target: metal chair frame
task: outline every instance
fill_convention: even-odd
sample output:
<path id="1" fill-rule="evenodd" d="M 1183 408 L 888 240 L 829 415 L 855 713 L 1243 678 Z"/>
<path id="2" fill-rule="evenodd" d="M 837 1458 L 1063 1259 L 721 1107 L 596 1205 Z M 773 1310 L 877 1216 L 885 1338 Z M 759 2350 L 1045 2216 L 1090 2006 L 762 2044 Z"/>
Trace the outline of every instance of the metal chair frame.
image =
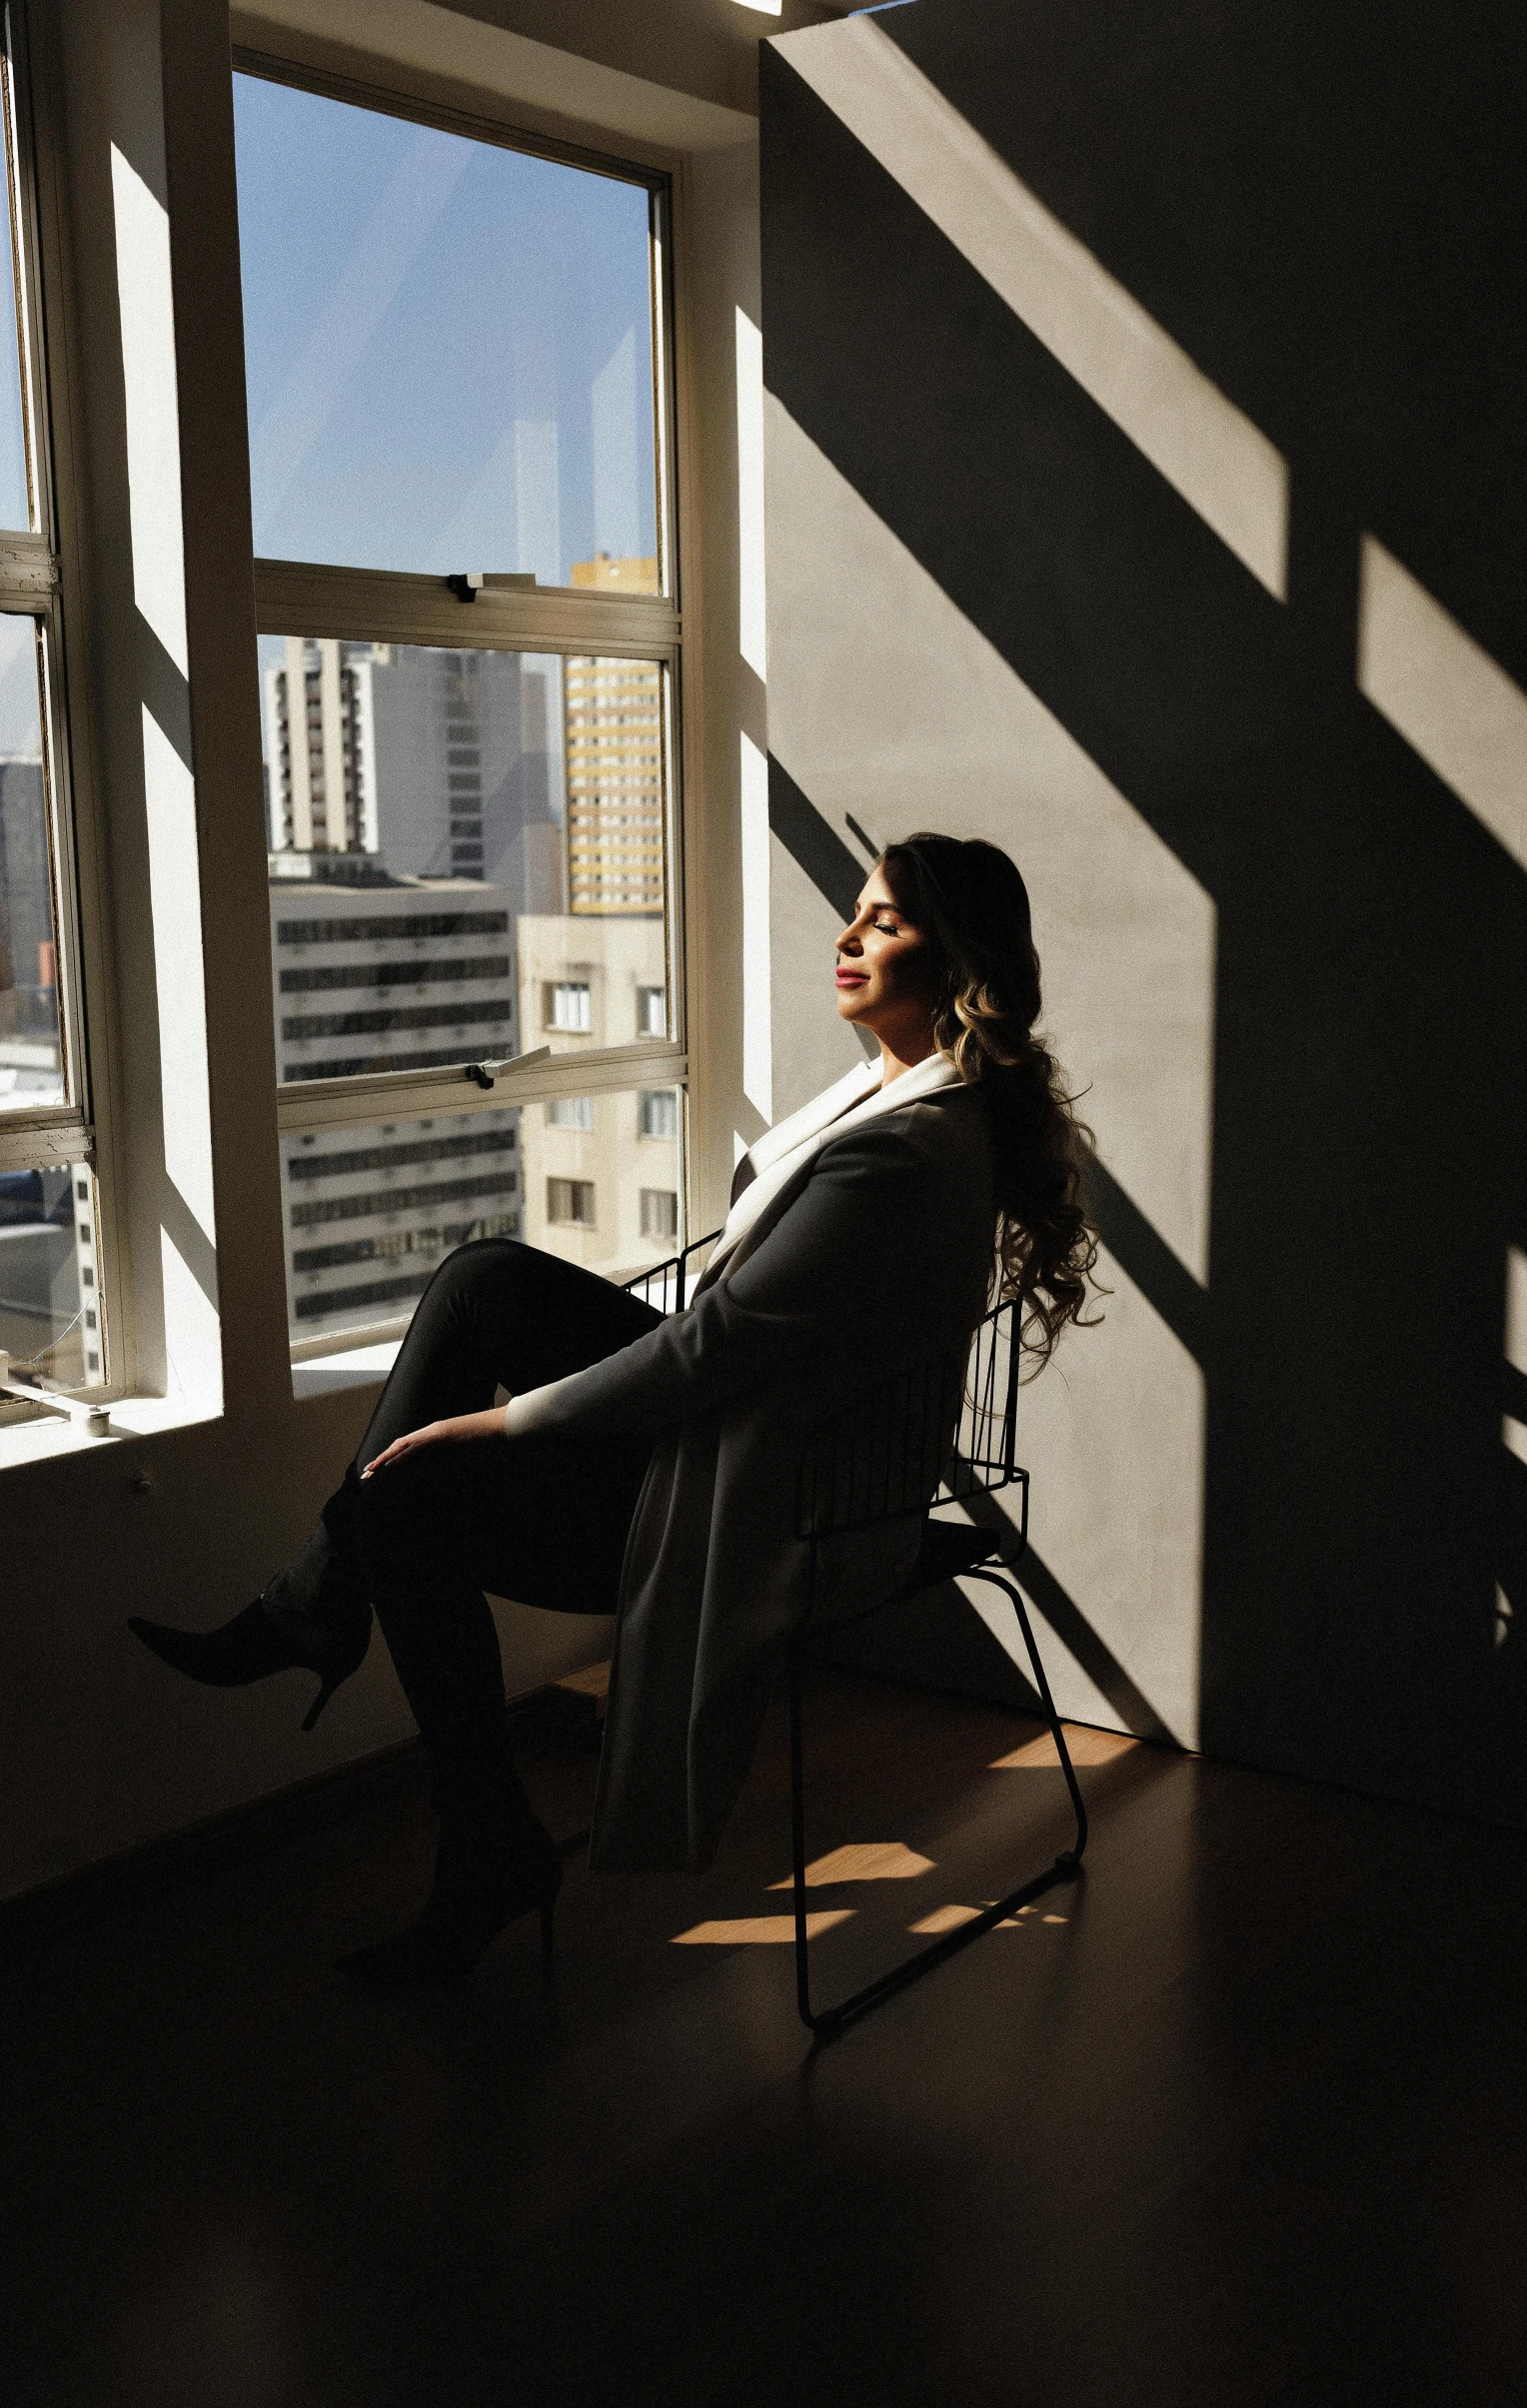
<path id="1" fill-rule="evenodd" d="M 922 1556 L 939 1554 L 930 1532 L 966 1533 L 929 1519 L 929 1504 L 1019 1488 L 1016 1557 L 1027 1544 L 1029 1474 L 1015 1462 L 1017 1388 L 1020 1365 L 1015 1304 L 1008 1302 L 988 1313 L 976 1329 L 967 1358 L 914 1366 L 810 1434 L 797 1475 L 796 1538 L 810 1545 L 809 1612 L 788 1658 L 788 1688 L 794 1936 L 797 2008 L 802 2022 L 816 2038 L 830 2036 L 1006 1919 L 1056 1883 L 1077 1876 L 1088 1837 L 1085 1807 L 1022 1596 L 995 1564 L 1012 1561 L 999 1555 L 997 1538 L 969 1528 L 972 1559 L 949 1567 L 920 1572 L 921 1563 L 895 1593 L 858 1616 L 834 1619 L 834 1629 L 863 1623 L 892 1602 L 905 1602 L 949 1577 L 974 1578 L 1000 1590 L 1013 1610 L 1074 1811 L 1075 1839 L 1048 1866 L 831 2007 L 815 2008 L 811 2002 L 807 1926 L 801 1671 L 810 1635 L 821 1540 L 917 1516 L 922 1524 Z M 957 1398 L 951 1384 L 961 1371 L 965 1377 Z"/>
<path id="2" fill-rule="evenodd" d="M 691 1258 L 712 1247 L 723 1232 L 719 1229 L 694 1240 L 682 1251 L 619 1283 L 625 1291 L 640 1295 L 666 1316 L 673 1312 L 684 1309 L 690 1284 L 695 1275 L 691 1270 Z M 652 1294 L 654 1282 L 662 1282 L 661 1299 Z"/>
<path id="3" fill-rule="evenodd" d="M 795 1976 L 799 2019 L 815 2037 L 828 2037 L 993 1928 L 1058 1882 L 1078 1875 L 1089 1832 L 1084 1804 L 1022 1596 L 1005 1574 L 1027 1546 L 1029 1474 L 1015 1459 L 1020 1353 L 1016 1304 L 1009 1301 L 988 1312 L 959 1356 L 913 1365 L 809 1434 L 797 1471 L 795 1538 L 809 1546 L 808 1609 L 787 1663 Z M 834 1628 L 852 1627 L 953 1577 L 979 1579 L 1001 1592 L 1012 1608 L 1074 1810 L 1075 1843 L 994 1903 L 916 1951 L 833 2006 L 817 2009 L 811 2003 L 807 1933 L 802 1669 L 812 1627 L 821 1541 L 915 1517 L 922 1527 L 918 1567 L 896 1591 L 855 1617 L 834 1617 Z M 1015 1550 L 1004 1557 L 997 1536 L 931 1520 L 929 1506 L 1012 1489 L 1021 1495 Z M 691 1260 L 715 1244 L 720 1229 L 621 1284 L 667 1313 L 684 1308 L 692 1278 Z M 939 1533 L 955 1534 L 966 1543 L 951 1553 Z M 945 1558 L 922 1574 L 922 1558 Z"/>

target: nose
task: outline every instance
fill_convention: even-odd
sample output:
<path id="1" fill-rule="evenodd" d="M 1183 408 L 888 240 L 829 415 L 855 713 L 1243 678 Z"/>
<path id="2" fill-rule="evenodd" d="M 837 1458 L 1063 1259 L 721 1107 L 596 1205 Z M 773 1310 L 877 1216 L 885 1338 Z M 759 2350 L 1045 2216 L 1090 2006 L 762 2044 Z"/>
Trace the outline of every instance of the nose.
<path id="1" fill-rule="evenodd" d="M 857 954 L 862 950 L 856 922 L 852 923 L 839 933 L 834 942 L 834 949 L 838 954 L 845 953 Z"/>

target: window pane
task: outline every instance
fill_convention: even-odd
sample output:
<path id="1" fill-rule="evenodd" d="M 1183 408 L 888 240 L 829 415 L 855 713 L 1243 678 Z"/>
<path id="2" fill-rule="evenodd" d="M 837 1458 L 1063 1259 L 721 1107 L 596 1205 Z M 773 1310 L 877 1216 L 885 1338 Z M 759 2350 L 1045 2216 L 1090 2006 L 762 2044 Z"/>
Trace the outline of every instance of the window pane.
<path id="1" fill-rule="evenodd" d="M 659 582 L 650 199 L 646 187 L 240 74 L 235 79 L 239 198 L 256 553 L 260 556 L 446 576 L 467 571 L 530 573 L 546 586 L 592 584 L 652 592 Z"/>
<path id="2" fill-rule="evenodd" d="M 31 618 L 0 615 L 0 1108 L 24 1108 L 64 1100 L 59 1034 L 53 893 L 43 749 L 37 628 Z"/>
<path id="3" fill-rule="evenodd" d="M 460 1244 L 486 1237 L 517 1237 L 522 1231 L 518 1109 L 335 1129 L 281 1140 L 290 1329 L 294 1340 L 396 1318 L 410 1312 L 443 1259 Z"/>
<path id="4" fill-rule="evenodd" d="M 663 664 L 265 635 L 260 643 L 278 1071 L 285 1082 L 501 1058 L 545 1043 L 575 1053 L 664 1034 L 667 1026 L 665 670 Z"/>
<path id="5" fill-rule="evenodd" d="M 644 1095 L 631 1089 L 547 1103 L 285 1136 L 281 1144 L 290 1330 L 295 1341 L 407 1318 L 441 1262 L 457 1245 L 485 1237 L 519 1237 L 612 1278 L 629 1278 L 676 1248 L 683 1186 L 678 1093 L 666 1090 L 674 1134 L 663 1141 L 641 1135 Z"/>
<path id="6" fill-rule="evenodd" d="M 106 1377 L 93 1176 L 86 1165 L 0 1174 L 0 1348 L 10 1355 L 12 1372 L 24 1378 L 35 1376 L 56 1387 L 72 1390 L 102 1384 Z"/>
<path id="7" fill-rule="evenodd" d="M 5 231 L 0 238 L 0 526 L 7 530 L 29 530 L 35 523 L 29 493 L 24 432 L 20 346 L 16 305 L 17 283 L 16 265 L 17 231 L 14 219 L 15 172 L 12 82 L 8 55 L 4 60 L 4 129 L 7 205 L 0 212 Z"/>
<path id="8" fill-rule="evenodd" d="M 680 1101 L 678 1090 L 619 1090 L 571 1100 L 583 1108 L 577 1122 L 564 1117 L 558 1104 L 523 1112 L 521 1130 L 525 1239 L 611 1278 L 627 1278 L 676 1249 L 683 1191 Z M 663 1106 L 664 1136 L 647 1133 L 655 1102 Z"/>

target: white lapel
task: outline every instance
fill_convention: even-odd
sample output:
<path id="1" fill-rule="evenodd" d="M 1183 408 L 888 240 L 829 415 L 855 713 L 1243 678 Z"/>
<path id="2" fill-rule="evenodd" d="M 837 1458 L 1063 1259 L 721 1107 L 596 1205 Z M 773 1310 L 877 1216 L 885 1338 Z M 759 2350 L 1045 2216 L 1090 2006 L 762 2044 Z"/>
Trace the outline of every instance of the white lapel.
<path id="1" fill-rule="evenodd" d="M 936 1052 L 881 1087 L 880 1064 L 864 1062 L 756 1142 L 748 1151 L 758 1174 L 734 1204 L 699 1285 L 709 1286 L 719 1276 L 745 1235 L 755 1226 L 785 1186 L 799 1174 L 823 1143 L 883 1113 L 902 1109 L 927 1095 L 961 1083 L 952 1063 Z"/>

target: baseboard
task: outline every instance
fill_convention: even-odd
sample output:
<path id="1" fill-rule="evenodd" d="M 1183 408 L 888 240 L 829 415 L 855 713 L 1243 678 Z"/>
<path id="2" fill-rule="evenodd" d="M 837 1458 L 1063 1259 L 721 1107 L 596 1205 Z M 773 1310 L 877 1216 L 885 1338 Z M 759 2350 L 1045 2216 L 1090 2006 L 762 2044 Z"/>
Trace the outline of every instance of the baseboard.
<path id="1" fill-rule="evenodd" d="M 0 1966 L 20 1963 L 115 1916 L 140 1913 L 171 1896 L 351 1818 L 429 1780 L 429 1763 L 421 1742 L 415 1736 L 354 1762 L 307 1778 L 268 1798 L 253 1801 L 0 1901 Z M 581 1735 L 586 1721 L 593 1730 L 593 1702 L 578 1697 L 563 1701 L 560 1684 L 513 1702 L 509 1711 L 511 1726 L 523 1732 L 542 1724 L 561 1735 Z"/>

